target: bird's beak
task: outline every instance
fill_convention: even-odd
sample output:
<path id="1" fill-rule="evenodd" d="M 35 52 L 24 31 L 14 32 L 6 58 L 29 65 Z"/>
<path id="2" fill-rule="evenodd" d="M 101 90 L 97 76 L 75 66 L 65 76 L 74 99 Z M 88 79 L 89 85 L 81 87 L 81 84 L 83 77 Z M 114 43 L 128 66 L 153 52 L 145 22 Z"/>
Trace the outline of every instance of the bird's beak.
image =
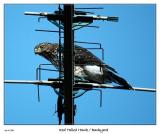
<path id="1" fill-rule="evenodd" d="M 41 53 L 41 49 L 39 48 L 35 48 L 35 51 L 34 49 L 35 54 L 40 54 Z"/>

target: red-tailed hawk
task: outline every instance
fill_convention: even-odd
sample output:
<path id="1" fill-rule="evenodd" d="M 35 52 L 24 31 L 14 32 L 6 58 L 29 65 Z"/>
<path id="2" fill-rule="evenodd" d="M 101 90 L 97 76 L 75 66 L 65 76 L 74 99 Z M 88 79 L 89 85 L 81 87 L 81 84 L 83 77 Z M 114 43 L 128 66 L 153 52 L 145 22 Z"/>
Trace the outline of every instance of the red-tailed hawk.
<path id="1" fill-rule="evenodd" d="M 123 78 L 117 75 L 117 73 L 115 69 L 106 64 L 92 53 L 86 49 L 77 45 L 75 45 L 74 53 L 75 59 L 74 74 L 75 76 L 83 79 L 88 81 L 89 82 L 93 82 L 103 84 L 108 83 L 112 83 L 112 82 L 124 87 L 124 89 L 132 89 L 132 86 Z M 59 50 L 60 52 L 61 50 L 62 61 L 61 66 L 62 64 L 62 72 L 63 70 L 63 45 L 61 49 L 60 51 L 59 47 L 59 44 L 57 43 L 51 43 L 45 42 L 37 45 L 34 50 L 35 52 L 35 54 L 37 54 L 43 57 L 49 61 L 57 68 L 59 68 Z"/>

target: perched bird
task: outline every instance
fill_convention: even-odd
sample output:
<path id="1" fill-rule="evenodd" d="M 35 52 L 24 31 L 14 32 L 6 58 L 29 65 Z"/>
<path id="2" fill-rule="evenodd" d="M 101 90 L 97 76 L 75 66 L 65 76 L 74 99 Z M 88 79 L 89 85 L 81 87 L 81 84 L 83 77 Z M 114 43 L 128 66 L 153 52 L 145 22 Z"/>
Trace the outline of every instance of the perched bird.
<path id="1" fill-rule="evenodd" d="M 123 87 L 125 88 L 123 89 L 133 89 L 131 85 L 123 78 L 119 76 L 118 75 L 116 70 L 103 62 L 102 60 L 97 57 L 92 53 L 86 49 L 77 45 L 75 45 L 74 54 L 75 58 L 74 75 L 74 76 L 82 78 L 85 80 L 87 80 L 89 82 L 93 82 L 101 84 L 110 83 L 115 83 Z M 61 51 L 61 63 L 62 73 L 63 71 L 63 51 L 63 46 L 62 46 L 60 51 L 59 44 L 57 43 L 52 43 L 44 42 L 37 45 L 34 50 L 35 52 L 35 54 L 37 54 L 43 57 L 49 61 L 58 69 L 59 67 L 59 52 Z"/>

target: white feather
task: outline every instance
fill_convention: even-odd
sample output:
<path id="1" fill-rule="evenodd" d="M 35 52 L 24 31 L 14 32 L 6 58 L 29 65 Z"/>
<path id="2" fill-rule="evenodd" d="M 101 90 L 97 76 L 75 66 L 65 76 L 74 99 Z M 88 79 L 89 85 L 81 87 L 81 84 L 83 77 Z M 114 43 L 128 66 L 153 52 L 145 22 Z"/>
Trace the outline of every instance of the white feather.
<path id="1" fill-rule="evenodd" d="M 86 71 L 92 75 L 103 75 L 103 73 L 102 68 L 96 65 L 86 65 L 84 68 Z"/>
<path id="2" fill-rule="evenodd" d="M 87 65 L 85 66 L 84 67 L 84 72 L 86 73 L 88 81 L 89 80 L 95 81 L 100 83 L 104 83 L 103 70 L 100 66 L 94 65 Z"/>

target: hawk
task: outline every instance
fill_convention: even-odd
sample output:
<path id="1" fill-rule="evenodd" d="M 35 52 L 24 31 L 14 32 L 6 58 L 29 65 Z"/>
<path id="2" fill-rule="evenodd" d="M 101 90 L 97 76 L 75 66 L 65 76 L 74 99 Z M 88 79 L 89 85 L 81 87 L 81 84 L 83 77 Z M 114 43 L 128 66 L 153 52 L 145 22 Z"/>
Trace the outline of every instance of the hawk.
<path id="1" fill-rule="evenodd" d="M 77 77 L 81 78 L 88 81 L 89 82 L 100 83 L 98 84 L 112 83 L 112 82 L 121 86 L 125 88 L 123 89 L 133 89 L 131 85 L 123 78 L 119 76 L 116 70 L 103 62 L 102 60 L 97 57 L 92 53 L 85 48 L 75 45 L 74 50 L 74 54 L 75 58 L 74 63 L 75 61 L 74 70 L 74 76 Z M 37 54 L 43 57 L 49 61 L 58 69 L 59 69 L 59 56 L 60 58 L 59 52 L 61 51 L 61 67 L 63 73 L 63 57 L 64 59 L 63 52 L 64 50 L 63 45 L 60 50 L 58 43 L 54 43 L 44 42 L 37 45 L 34 50 L 35 54 Z"/>

